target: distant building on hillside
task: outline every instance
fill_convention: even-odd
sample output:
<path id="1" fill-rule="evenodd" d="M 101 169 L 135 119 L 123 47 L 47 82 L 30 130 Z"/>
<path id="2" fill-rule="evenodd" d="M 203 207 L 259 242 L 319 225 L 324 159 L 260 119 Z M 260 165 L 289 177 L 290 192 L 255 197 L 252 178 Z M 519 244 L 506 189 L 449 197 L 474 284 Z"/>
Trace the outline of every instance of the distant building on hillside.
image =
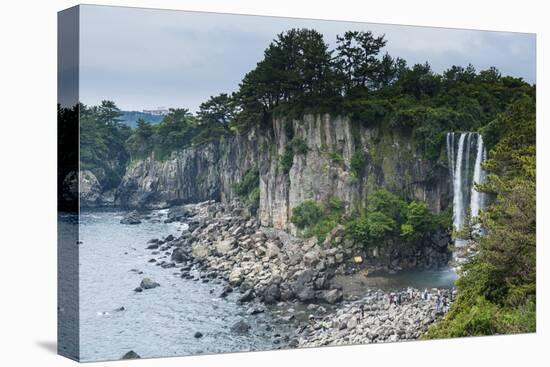
<path id="1" fill-rule="evenodd" d="M 143 110 L 142 112 L 157 116 L 163 116 L 169 113 L 169 109 L 168 109 L 165 107 L 158 107 L 157 109 L 149 110 Z"/>

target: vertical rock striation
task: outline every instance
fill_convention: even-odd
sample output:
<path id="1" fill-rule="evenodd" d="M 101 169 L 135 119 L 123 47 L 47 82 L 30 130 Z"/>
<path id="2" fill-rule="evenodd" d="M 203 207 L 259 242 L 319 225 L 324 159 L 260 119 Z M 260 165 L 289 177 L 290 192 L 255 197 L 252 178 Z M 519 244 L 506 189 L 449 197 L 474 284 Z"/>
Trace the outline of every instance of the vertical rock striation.
<path id="1" fill-rule="evenodd" d="M 180 203 L 198 202 L 211 199 L 229 201 L 235 197 L 234 184 L 240 181 L 248 169 L 255 167 L 259 169 L 260 179 L 260 198 L 258 216 L 262 225 L 290 231 L 295 231 L 289 220 L 293 209 L 305 200 L 325 201 L 335 197 L 344 204 L 346 213 L 351 213 L 365 204 L 370 191 L 377 187 L 384 187 L 392 191 L 427 202 L 435 213 L 447 207 L 451 198 L 447 162 L 427 160 L 417 153 L 411 135 L 397 129 L 368 127 L 345 118 L 323 115 L 306 115 L 301 121 L 274 117 L 271 129 L 252 130 L 246 134 L 227 137 L 196 147 L 190 147 L 173 153 L 169 159 L 158 161 L 152 157 L 131 163 L 116 193 L 116 204 L 127 207 L 158 208 Z M 293 148 L 291 170 L 282 169 L 282 157 L 289 157 L 288 149 Z M 362 157 L 360 170 L 352 168 L 353 158 Z"/>

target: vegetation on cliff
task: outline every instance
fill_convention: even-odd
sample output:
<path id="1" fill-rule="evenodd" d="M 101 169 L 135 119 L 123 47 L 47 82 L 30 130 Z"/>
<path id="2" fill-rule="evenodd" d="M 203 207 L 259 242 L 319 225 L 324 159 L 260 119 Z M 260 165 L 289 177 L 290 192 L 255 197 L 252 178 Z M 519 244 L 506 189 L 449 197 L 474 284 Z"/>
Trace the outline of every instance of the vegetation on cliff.
<path id="1" fill-rule="evenodd" d="M 80 127 L 80 169 L 85 170 L 89 170 L 94 174 L 101 184 L 103 190 L 108 190 L 116 188 L 120 182 L 124 174 L 129 157 L 126 147 L 125 142 L 132 133 L 129 127 L 121 123 L 121 118 L 122 114 L 114 102 L 108 101 L 102 101 L 100 105 L 96 106 L 87 106 L 83 104 L 79 105 Z"/>
<path id="2" fill-rule="evenodd" d="M 338 224 L 344 225 L 346 229 L 346 236 L 357 245 L 364 248 L 375 246 L 382 248 L 388 246 L 423 246 L 433 233 L 438 232 L 449 233 L 452 226 L 452 220 L 449 210 L 437 215 L 432 213 L 426 203 L 413 200 L 408 202 L 385 189 L 379 189 L 369 194 L 367 206 L 359 215 L 349 216 L 344 215 L 343 204 L 339 199 L 331 198 L 325 203 L 320 203 L 310 200 L 305 201 L 294 209 L 291 218 L 291 222 L 304 231 L 304 236 L 316 236 L 320 241 L 324 240 L 326 235 Z"/>

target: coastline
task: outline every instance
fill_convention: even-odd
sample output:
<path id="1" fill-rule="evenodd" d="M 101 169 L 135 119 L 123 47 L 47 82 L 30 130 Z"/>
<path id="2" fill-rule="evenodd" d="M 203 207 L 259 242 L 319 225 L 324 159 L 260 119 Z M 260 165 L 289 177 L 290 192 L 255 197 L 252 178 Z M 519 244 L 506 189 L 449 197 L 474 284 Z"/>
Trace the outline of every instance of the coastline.
<path id="1" fill-rule="evenodd" d="M 418 339 L 432 323 L 445 314 L 453 299 L 455 289 L 441 288 L 417 289 L 410 287 L 399 289 L 381 289 L 366 286 L 362 295 L 349 292 L 341 285 L 341 279 L 347 279 L 358 273 L 352 259 L 353 252 L 341 245 L 324 250 L 315 240 L 296 238 L 284 232 L 262 227 L 239 202 L 226 205 L 212 201 L 169 208 L 166 221 L 185 223 L 187 228 L 180 235 L 150 240 L 146 245 L 153 257 L 148 261 L 167 269 L 178 269 L 181 278 L 206 283 L 216 280 L 225 284 L 223 291 L 216 296 L 222 298 L 233 292 L 238 294 L 237 302 L 248 307 L 247 314 L 252 315 L 270 311 L 283 322 L 290 324 L 294 331 L 286 335 L 277 335 L 274 340 L 274 348 L 312 347 L 331 345 L 379 343 Z M 244 321 L 230 327 L 236 333 L 246 333 L 250 326 Z"/>

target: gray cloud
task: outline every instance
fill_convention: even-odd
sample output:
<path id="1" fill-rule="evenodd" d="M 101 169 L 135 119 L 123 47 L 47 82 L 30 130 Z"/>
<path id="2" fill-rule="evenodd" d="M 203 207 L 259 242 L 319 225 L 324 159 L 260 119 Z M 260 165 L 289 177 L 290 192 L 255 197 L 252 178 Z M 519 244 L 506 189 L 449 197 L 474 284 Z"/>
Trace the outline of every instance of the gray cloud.
<path id="1" fill-rule="evenodd" d="M 276 34 L 293 27 L 311 27 L 323 33 L 327 42 L 333 46 L 336 35 L 348 30 L 370 30 L 378 34 L 385 34 L 388 41 L 386 49 L 390 54 L 404 58 L 410 64 L 429 61 L 435 71 L 440 72 L 453 65 L 466 65 L 471 62 L 478 70 L 496 66 L 504 74 L 521 77 L 531 83 L 535 83 L 535 35 L 518 33 L 478 31 L 393 25 L 221 14 L 82 5 L 80 24 L 80 96 L 83 103 L 94 104 L 103 99 L 113 99 L 121 108 L 138 110 L 160 106 L 175 107 L 187 107 L 194 111 L 200 103 L 212 95 L 235 90 L 243 76 L 262 58 L 263 51 Z"/>

